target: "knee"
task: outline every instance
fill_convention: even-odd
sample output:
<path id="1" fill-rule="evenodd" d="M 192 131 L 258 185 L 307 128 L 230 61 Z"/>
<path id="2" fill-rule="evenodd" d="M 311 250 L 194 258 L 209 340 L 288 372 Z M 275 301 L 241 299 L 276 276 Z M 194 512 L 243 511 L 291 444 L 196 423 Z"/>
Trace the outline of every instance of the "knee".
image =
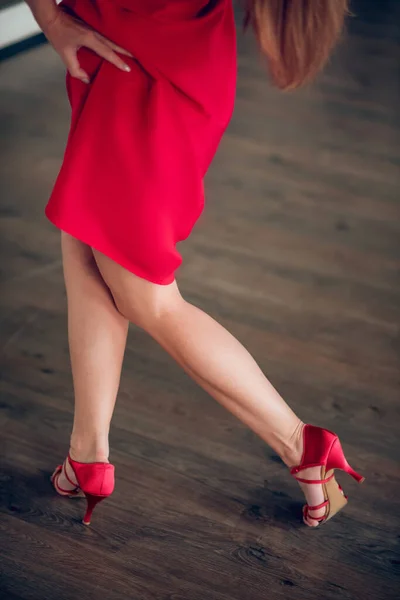
<path id="1" fill-rule="evenodd" d="M 179 309 L 180 302 L 184 302 L 179 293 L 171 293 L 162 286 L 156 286 L 154 283 L 154 288 L 148 293 L 135 296 L 129 295 L 122 292 L 113 292 L 114 301 L 119 312 L 132 323 L 150 333 L 155 333 L 157 329 L 161 327 L 166 320 L 170 320 Z M 157 289 L 161 287 L 165 289 Z"/>

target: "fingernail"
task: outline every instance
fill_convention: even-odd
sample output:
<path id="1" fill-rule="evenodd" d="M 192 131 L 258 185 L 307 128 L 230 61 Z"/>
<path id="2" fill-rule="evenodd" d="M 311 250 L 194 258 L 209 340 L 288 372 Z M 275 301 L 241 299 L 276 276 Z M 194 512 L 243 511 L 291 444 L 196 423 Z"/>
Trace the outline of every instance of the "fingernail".
<path id="1" fill-rule="evenodd" d="M 89 78 L 85 78 L 87 77 L 83 78 L 82 77 L 82 81 L 87 84 L 91 83 L 90 82 Z"/>
<path id="2" fill-rule="evenodd" d="M 131 69 L 128 65 L 124 65 L 123 69 L 127 72 L 130 72 L 131 70 Z"/>

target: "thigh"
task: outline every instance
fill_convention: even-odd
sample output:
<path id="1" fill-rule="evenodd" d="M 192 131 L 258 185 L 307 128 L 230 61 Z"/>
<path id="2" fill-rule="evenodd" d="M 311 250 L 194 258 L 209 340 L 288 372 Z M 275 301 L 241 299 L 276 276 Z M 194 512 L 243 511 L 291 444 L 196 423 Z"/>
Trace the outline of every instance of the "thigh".
<path id="1" fill-rule="evenodd" d="M 91 247 L 74 237 L 63 231 L 61 233 L 61 242 L 64 270 L 67 272 L 72 268 L 80 270 L 81 269 L 98 270 L 96 263 L 94 259 Z"/>
<path id="2" fill-rule="evenodd" d="M 150 318 L 156 317 L 166 310 L 182 300 L 178 287 L 175 281 L 167 285 L 159 285 L 137 276 L 132 273 L 105 255 L 94 249 L 92 249 L 93 254 L 100 272 L 104 280 L 108 286 L 114 298 L 116 305 L 122 314 L 131 321 L 139 325 L 144 326 L 145 322 Z"/>
<path id="3" fill-rule="evenodd" d="M 105 302 L 110 303 L 115 307 L 114 300 L 109 288 L 103 278 L 98 267 L 92 251 L 91 247 L 74 237 L 62 231 L 61 238 L 64 277 L 68 298 L 74 297 L 79 298 L 80 303 L 87 303 L 94 298 L 102 298 Z"/>

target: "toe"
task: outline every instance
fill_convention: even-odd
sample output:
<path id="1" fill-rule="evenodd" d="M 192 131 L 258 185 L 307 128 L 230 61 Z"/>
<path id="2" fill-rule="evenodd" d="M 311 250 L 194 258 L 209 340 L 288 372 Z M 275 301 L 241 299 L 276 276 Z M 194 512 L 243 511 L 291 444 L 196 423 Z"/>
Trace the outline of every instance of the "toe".
<path id="1" fill-rule="evenodd" d="M 315 528 L 319 526 L 319 522 L 312 520 L 311 520 L 308 518 L 304 518 L 304 522 L 308 527 Z"/>
<path id="2" fill-rule="evenodd" d="M 305 518 L 305 521 L 308 526 L 313 527 L 318 527 L 320 523 L 321 522 L 313 518 L 309 515 L 308 514 Z"/>

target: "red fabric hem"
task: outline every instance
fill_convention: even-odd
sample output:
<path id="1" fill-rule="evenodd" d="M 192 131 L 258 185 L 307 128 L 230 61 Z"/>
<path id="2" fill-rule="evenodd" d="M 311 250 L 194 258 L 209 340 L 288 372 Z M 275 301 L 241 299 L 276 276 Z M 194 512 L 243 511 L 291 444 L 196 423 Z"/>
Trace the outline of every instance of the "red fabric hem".
<path id="1" fill-rule="evenodd" d="M 169 285 L 174 282 L 175 278 L 174 274 L 166 278 L 159 279 L 148 276 L 131 264 L 115 257 L 115 255 L 107 249 L 103 248 L 98 244 L 94 244 L 84 235 L 70 227 L 62 223 L 49 212 L 46 206 L 45 215 L 50 222 L 60 230 L 68 234 L 94 249 L 103 254 L 137 277 L 158 285 Z"/>

